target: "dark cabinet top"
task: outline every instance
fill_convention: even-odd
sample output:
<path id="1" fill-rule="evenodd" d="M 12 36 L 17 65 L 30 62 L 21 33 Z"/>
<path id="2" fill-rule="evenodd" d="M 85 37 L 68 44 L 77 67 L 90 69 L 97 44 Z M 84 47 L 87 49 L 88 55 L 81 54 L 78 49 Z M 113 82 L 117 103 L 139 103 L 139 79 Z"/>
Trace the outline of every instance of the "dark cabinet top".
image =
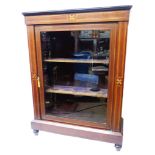
<path id="1" fill-rule="evenodd" d="M 79 13 L 92 12 L 96 12 L 115 11 L 126 10 L 130 10 L 132 6 L 130 5 L 125 5 L 123 6 L 118 6 L 106 7 L 90 8 L 75 9 L 67 10 L 57 10 L 55 11 L 51 10 L 47 11 L 42 11 L 36 12 L 38 11 L 34 12 L 23 12 L 22 14 L 25 16 L 30 16 L 45 15 L 59 14 L 74 13 Z"/>

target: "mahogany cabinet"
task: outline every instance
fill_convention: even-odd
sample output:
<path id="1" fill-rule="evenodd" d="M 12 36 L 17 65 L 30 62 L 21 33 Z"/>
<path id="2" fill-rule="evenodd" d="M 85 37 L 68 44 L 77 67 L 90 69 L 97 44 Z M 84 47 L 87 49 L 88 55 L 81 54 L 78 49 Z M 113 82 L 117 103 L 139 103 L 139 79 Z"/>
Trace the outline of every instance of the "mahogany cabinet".
<path id="1" fill-rule="evenodd" d="M 40 130 L 73 136 L 74 136 L 114 143 L 118 150 L 122 145 L 122 134 L 123 121 L 121 116 L 125 61 L 127 33 L 130 6 L 116 6 L 118 7 L 97 8 L 59 11 L 35 12 L 27 12 L 23 13 L 27 28 L 31 73 L 34 109 L 34 119 L 31 123 L 33 131 L 37 134 Z"/>

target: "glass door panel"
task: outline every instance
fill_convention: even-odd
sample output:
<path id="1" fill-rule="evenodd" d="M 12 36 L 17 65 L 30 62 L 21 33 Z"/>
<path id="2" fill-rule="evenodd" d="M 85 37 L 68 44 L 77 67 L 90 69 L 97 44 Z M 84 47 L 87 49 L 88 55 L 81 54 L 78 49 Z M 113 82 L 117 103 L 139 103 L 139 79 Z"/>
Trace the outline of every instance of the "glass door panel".
<path id="1" fill-rule="evenodd" d="M 106 122 L 107 110 L 108 69 L 109 67 L 109 53 L 110 31 L 96 30 L 83 30 L 79 31 L 70 31 L 46 32 L 41 32 L 41 45 L 43 62 L 43 66 L 45 101 L 45 113 L 49 115 L 53 115 L 59 117 L 82 120 L 86 121 L 103 123 Z"/>
<path id="2" fill-rule="evenodd" d="M 110 59 L 114 59 L 115 35 L 114 24 L 84 24 L 82 25 L 75 25 L 53 26 L 41 26 L 36 28 L 36 40 L 38 55 L 37 54 L 39 65 L 39 74 L 41 81 L 40 97 L 41 105 L 41 110 L 42 118 L 44 119 L 70 123 L 95 127 L 99 127 L 103 128 L 110 124 L 112 96 L 111 97 L 113 86 L 113 74 L 112 69 L 113 64 Z"/>

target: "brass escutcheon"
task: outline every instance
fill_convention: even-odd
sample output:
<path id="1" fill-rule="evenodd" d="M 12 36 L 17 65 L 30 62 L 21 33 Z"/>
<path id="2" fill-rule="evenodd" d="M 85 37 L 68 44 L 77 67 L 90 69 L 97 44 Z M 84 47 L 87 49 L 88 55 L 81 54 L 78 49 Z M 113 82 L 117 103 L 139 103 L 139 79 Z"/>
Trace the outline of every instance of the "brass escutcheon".
<path id="1" fill-rule="evenodd" d="M 37 77 L 37 83 L 39 89 L 40 87 L 40 79 L 41 78 Z"/>

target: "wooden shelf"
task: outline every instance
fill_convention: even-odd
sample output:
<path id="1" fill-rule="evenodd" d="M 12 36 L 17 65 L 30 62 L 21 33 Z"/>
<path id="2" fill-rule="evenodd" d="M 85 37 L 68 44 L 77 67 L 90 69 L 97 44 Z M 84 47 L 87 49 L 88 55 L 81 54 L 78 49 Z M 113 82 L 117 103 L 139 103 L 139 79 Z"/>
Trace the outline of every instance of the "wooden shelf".
<path id="1" fill-rule="evenodd" d="M 101 89 L 98 91 L 93 91 L 89 90 L 92 88 L 84 87 L 68 86 L 58 85 L 54 85 L 53 87 L 46 89 L 46 92 L 49 93 L 54 93 L 63 94 L 67 94 L 81 96 L 87 96 L 96 97 L 107 98 L 107 89 Z"/>
<path id="2" fill-rule="evenodd" d="M 105 64 L 109 64 L 109 59 L 92 59 L 94 60 L 90 59 L 73 59 L 69 58 L 71 59 L 67 58 L 54 58 L 50 59 L 45 59 L 44 62 L 57 62 L 72 63 L 92 63 Z"/>

